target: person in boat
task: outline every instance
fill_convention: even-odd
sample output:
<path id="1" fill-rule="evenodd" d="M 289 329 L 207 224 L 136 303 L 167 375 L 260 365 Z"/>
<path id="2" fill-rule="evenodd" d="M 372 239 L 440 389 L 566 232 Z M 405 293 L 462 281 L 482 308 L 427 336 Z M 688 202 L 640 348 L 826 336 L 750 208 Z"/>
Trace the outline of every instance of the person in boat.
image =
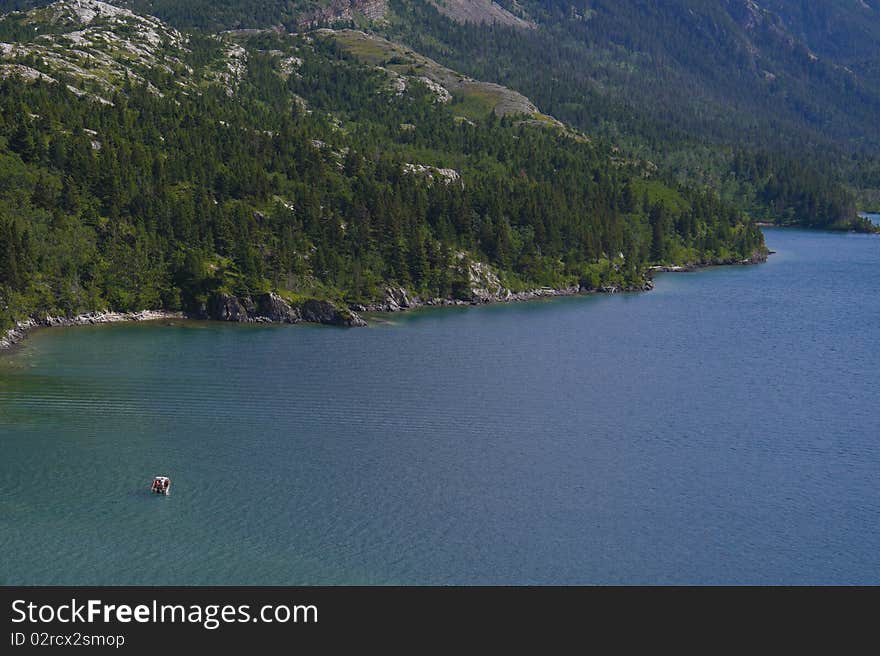
<path id="1" fill-rule="evenodd" d="M 151 492 L 158 494 L 168 495 L 170 490 L 170 479 L 166 476 L 155 476 L 151 486 Z"/>

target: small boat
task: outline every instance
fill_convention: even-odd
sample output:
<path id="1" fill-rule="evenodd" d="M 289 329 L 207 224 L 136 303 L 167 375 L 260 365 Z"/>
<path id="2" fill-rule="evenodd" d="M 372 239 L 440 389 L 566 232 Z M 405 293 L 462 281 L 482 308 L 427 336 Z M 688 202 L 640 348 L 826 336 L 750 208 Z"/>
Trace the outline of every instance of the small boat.
<path id="1" fill-rule="evenodd" d="M 155 476 L 151 486 L 151 492 L 156 494 L 169 495 L 171 482 L 170 478 L 163 476 Z"/>

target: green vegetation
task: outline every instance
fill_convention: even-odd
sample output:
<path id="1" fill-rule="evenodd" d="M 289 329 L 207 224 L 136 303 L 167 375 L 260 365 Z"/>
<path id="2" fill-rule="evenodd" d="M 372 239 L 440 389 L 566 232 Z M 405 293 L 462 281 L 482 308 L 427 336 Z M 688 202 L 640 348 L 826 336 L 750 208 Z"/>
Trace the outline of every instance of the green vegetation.
<path id="1" fill-rule="evenodd" d="M 380 301 L 387 286 L 401 286 L 422 297 L 469 297 L 469 263 L 483 262 L 510 290 L 565 286 L 638 288 L 650 266 L 741 261 L 765 250 L 754 220 L 829 229 L 875 230 L 855 210 L 880 207 L 880 134 L 880 57 L 870 45 L 880 30 L 855 4 L 832 0 L 819 7 L 790 0 L 763 3 L 624 0 L 527 0 L 501 4 L 535 26 L 457 24 L 425 0 L 390 0 L 386 20 L 370 24 L 373 34 L 339 28 L 365 24 L 359 5 L 328 0 L 216 1 L 132 0 L 125 5 L 169 20 L 186 35 L 156 21 L 100 13 L 85 27 L 75 13 L 50 8 L 0 19 L 0 42 L 10 43 L 0 60 L 0 327 L 30 314 L 161 308 L 203 313 L 219 293 L 243 297 L 274 291 L 295 305 L 317 297 L 339 305 Z M 214 35 L 218 30 L 332 24 L 344 11 L 355 16 L 335 28 L 292 35 L 269 29 Z M 0 0 L 0 9 L 28 8 L 32 0 Z"/>
<path id="2" fill-rule="evenodd" d="M 399 285 L 425 297 L 467 297 L 469 284 L 459 258 L 488 263 L 511 287 L 640 285 L 648 265 L 741 260 L 764 248 L 759 228 L 714 192 L 652 177 L 643 163 L 621 161 L 608 146 L 561 129 L 536 128 L 526 117 L 475 108 L 463 122 L 460 103 L 443 101 L 419 76 L 404 75 L 405 89 L 396 88 L 387 71 L 363 64 L 329 33 L 292 37 L 269 31 L 240 39 L 246 51 L 241 78 L 217 78 L 201 70 L 224 70 L 230 43 L 218 48 L 214 39 L 191 39 L 186 57 L 200 86 L 181 85 L 173 72 L 141 80 L 127 78 L 105 103 L 82 91 L 83 81 L 33 57 L 27 64 L 54 77 L 57 83 L 6 78 L 0 88 L 0 323 L 40 312 L 74 313 L 105 307 L 121 310 L 160 308 L 202 312 L 212 295 L 221 292 L 244 296 L 275 290 L 293 301 L 316 297 L 343 303 L 380 299 L 385 285 Z"/>
<path id="3" fill-rule="evenodd" d="M 279 27 L 296 32 L 314 25 L 367 26 L 405 47 L 367 37 L 349 45 L 351 54 L 400 73 L 405 63 L 418 71 L 443 65 L 481 80 L 496 82 L 529 96 L 542 110 L 581 131 L 616 144 L 630 158 L 652 161 L 679 182 L 714 189 L 727 201 L 762 218 L 777 211 L 805 225 L 865 230 L 854 214 L 800 218 L 802 207 L 876 208 L 880 202 L 880 134 L 876 129 L 880 107 L 880 56 L 875 46 L 880 35 L 877 7 L 871 3 L 837 0 L 809 4 L 800 0 L 771 0 L 755 3 L 739 0 L 671 0 L 659 4 L 650 0 L 524 0 L 500 4 L 535 27 L 524 30 L 513 23 L 476 25 L 452 21 L 429 0 L 390 0 L 384 19 L 368 24 L 363 11 L 374 15 L 376 3 L 361 0 L 269 0 L 257 3 L 242 0 L 116 0 L 137 11 L 154 14 L 180 28 L 210 31 Z M 783 188 L 804 190 L 788 204 L 768 206 L 762 180 L 734 177 L 734 158 L 739 152 L 780 165 L 765 176 Z M 468 93 L 451 89 L 463 117 L 471 118 L 499 101 L 485 84 Z M 459 18 L 492 20 L 492 6 L 475 1 Z M 34 40 L 33 31 L 0 27 L 3 41 Z M 45 4 L 47 0 L 0 0 L 0 11 Z M 821 189 L 810 186 L 821 178 Z"/>
<path id="4" fill-rule="evenodd" d="M 797 38 L 805 20 L 817 44 L 826 44 L 830 57 L 848 49 L 840 34 L 818 35 L 818 18 L 780 1 L 778 8 L 793 19 L 792 32 L 774 15 L 758 9 L 756 18 L 745 3 L 671 1 L 660 6 L 645 0 L 577 2 L 536 1 L 519 3 L 541 26 L 535 31 L 504 25 L 456 24 L 430 4 L 416 0 L 391 0 L 393 19 L 385 34 L 444 64 L 478 78 L 496 81 L 522 92 L 546 112 L 582 130 L 610 140 L 628 154 L 654 162 L 681 181 L 714 188 L 742 210 L 773 220 L 834 229 L 867 229 L 855 214 L 856 200 L 876 198 L 880 160 L 875 154 L 880 141 L 876 128 L 880 106 L 880 65 L 872 68 L 861 61 L 818 59 Z M 763 160 L 773 168 L 761 171 L 772 187 L 749 177 L 739 177 L 734 156 Z M 862 21 L 835 2 L 825 9 L 826 17 L 880 33 L 880 20 Z M 815 208 L 832 208 L 832 213 L 819 215 Z"/>
<path id="5" fill-rule="evenodd" d="M 780 0 L 752 3 L 741 0 L 670 0 L 659 4 L 650 0 L 525 0 L 500 3 L 515 14 L 535 22 L 537 29 L 523 29 L 511 24 L 463 24 L 450 19 L 428 0 L 391 0 L 386 22 L 373 23 L 372 28 L 441 64 L 481 80 L 496 82 L 525 94 L 545 112 L 589 134 L 605 138 L 633 157 L 649 160 L 687 184 L 712 187 L 739 208 L 765 219 L 828 228 L 867 229 L 853 211 L 880 205 L 880 134 L 876 129 L 880 107 L 880 22 L 875 5 L 845 0 L 814 2 Z M 184 27 L 214 30 L 282 25 L 290 30 L 301 30 L 304 21 L 329 23 L 350 4 L 321 0 L 273 0 L 254 4 L 238 0 L 207 3 L 202 0 L 130 0 L 128 4 Z M 731 176 L 738 152 L 780 165 L 764 176 L 782 188 L 804 192 L 769 204 L 763 181 Z M 470 117 L 486 107 L 485 88 L 469 95 L 457 94 L 462 116 Z M 847 206 L 848 215 L 800 216 L 802 208 Z M 376 41 L 359 45 L 376 51 Z M 477 2 L 467 15 L 479 16 Z"/>

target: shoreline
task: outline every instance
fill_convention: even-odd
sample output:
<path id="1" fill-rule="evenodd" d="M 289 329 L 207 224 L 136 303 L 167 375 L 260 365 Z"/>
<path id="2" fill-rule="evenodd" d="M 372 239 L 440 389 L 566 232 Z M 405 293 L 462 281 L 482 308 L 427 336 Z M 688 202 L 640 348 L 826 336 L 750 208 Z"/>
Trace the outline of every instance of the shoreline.
<path id="1" fill-rule="evenodd" d="M 624 291 L 648 291 L 653 285 L 649 280 L 643 288 L 628 288 L 624 290 L 612 286 L 589 290 L 576 285 L 562 288 L 543 287 L 517 292 L 506 290 L 499 292 L 489 292 L 485 290 L 477 290 L 485 293 L 476 294 L 472 299 L 433 298 L 424 300 L 415 295 L 411 296 L 405 288 L 386 288 L 384 301 L 376 303 L 366 304 L 350 303 L 349 308 L 357 313 L 388 314 L 427 308 L 462 307 L 474 307 L 484 305 L 524 302 L 599 293 L 616 293 Z"/>
<path id="2" fill-rule="evenodd" d="M 389 287 L 385 289 L 385 299 L 379 303 L 363 304 L 351 303 L 347 306 L 354 312 L 365 313 L 394 313 L 432 307 L 460 307 L 504 303 L 528 302 L 538 300 L 582 295 L 649 292 L 654 288 L 653 277 L 656 273 L 687 273 L 718 266 L 749 266 L 765 263 L 768 257 L 776 252 L 768 249 L 754 251 L 750 258 L 710 262 L 699 262 L 673 266 L 662 265 L 652 266 L 645 270 L 642 284 L 622 287 L 614 285 L 606 285 L 596 288 L 588 288 L 578 285 L 560 288 L 543 287 L 517 292 L 501 287 L 494 292 L 480 288 L 472 289 L 473 298 L 469 300 L 463 299 L 435 298 L 424 300 L 401 287 Z"/>
<path id="3" fill-rule="evenodd" d="M 43 318 L 31 317 L 21 321 L 0 335 L 0 353 L 11 350 L 25 340 L 34 330 L 120 323 L 144 322 L 170 320 L 183 320 L 205 322 L 292 325 L 303 323 L 318 325 L 340 325 L 334 316 L 323 321 L 291 321 L 286 317 L 246 316 L 226 314 L 217 317 L 159 310 L 144 310 L 129 312 L 102 311 L 85 313 L 69 317 L 47 315 Z M 430 307 L 467 307 L 503 303 L 526 302 L 537 300 L 603 293 L 616 293 L 620 291 L 616 287 L 593 290 L 584 290 L 576 286 L 566 288 L 539 288 L 522 292 L 511 292 L 507 295 L 470 300 L 452 299 L 430 299 L 424 302 L 415 296 L 411 299 L 404 288 L 387 288 L 393 296 L 386 297 L 386 302 L 368 305 L 348 304 L 351 310 L 373 314 L 390 314 Z M 353 311 L 351 315 L 357 319 L 346 327 L 363 327 L 369 324 Z M 628 289 L 623 291 L 648 291 L 648 286 L 643 290 Z"/>
<path id="4" fill-rule="evenodd" d="M 390 314 L 434 307 L 462 307 L 509 303 L 517 303 L 568 297 L 603 294 L 650 292 L 654 287 L 653 276 L 658 273 L 689 273 L 716 266 L 749 266 L 763 263 L 773 251 L 742 260 L 723 262 L 690 263 L 676 266 L 653 266 L 646 270 L 643 284 L 623 287 L 607 285 L 596 288 L 587 288 L 577 285 L 560 288 L 542 287 L 516 292 L 502 288 L 493 292 L 485 289 L 473 289 L 473 296 L 470 300 L 447 298 L 422 299 L 401 287 L 387 287 L 384 301 L 370 304 L 349 303 L 348 308 L 351 316 L 343 324 L 338 310 L 328 314 L 317 312 L 306 317 L 294 318 L 282 311 L 250 316 L 245 313 L 229 312 L 230 297 L 223 298 L 223 309 L 217 316 L 193 315 L 178 311 L 146 310 L 128 312 L 100 311 L 85 313 L 69 317 L 59 316 L 31 317 L 19 322 L 0 336 L 0 352 L 8 351 L 26 339 L 30 332 L 41 328 L 70 327 L 119 323 L 173 320 L 216 321 L 220 322 L 285 324 L 308 323 L 354 327 L 369 325 L 357 313 Z M 268 296 L 274 302 L 283 302 L 283 311 L 291 308 L 273 293 Z"/>
<path id="5" fill-rule="evenodd" d="M 189 318 L 186 314 L 179 312 L 174 312 L 159 310 L 144 310 L 132 312 L 124 312 L 102 311 L 86 313 L 70 317 L 46 315 L 42 318 L 31 317 L 22 321 L 17 322 L 15 326 L 7 330 L 0 338 L 0 351 L 9 350 L 21 342 L 34 330 L 42 328 L 84 326 L 115 323 L 138 322 Z"/>
<path id="6" fill-rule="evenodd" d="M 814 231 L 831 233 L 866 234 L 880 234 L 880 224 L 872 224 L 873 230 L 858 230 L 852 227 L 843 227 L 839 228 L 825 227 L 812 227 L 795 224 L 778 224 L 770 222 L 760 222 L 754 222 L 759 228 L 798 229 L 808 231 Z M 868 217 L 860 217 L 869 220 Z"/>

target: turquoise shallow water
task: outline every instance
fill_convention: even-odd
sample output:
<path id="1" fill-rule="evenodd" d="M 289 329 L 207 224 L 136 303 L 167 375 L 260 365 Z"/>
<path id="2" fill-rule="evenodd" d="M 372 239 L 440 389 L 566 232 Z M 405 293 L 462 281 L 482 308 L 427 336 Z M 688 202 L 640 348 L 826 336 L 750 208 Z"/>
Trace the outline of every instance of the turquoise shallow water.
<path id="1" fill-rule="evenodd" d="M 576 298 L 548 302 L 413 313 L 367 329 L 210 324 L 124 325 L 40 331 L 0 364 L 0 584 L 635 583 L 880 583 L 880 414 L 877 407 L 880 370 L 880 237 L 770 229 L 765 234 L 776 253 L 766 265 L 661 275 L 652 293 Z M 149 496 L 149 479 L 160 472 L 174 478 L 172 497 Z"/>

